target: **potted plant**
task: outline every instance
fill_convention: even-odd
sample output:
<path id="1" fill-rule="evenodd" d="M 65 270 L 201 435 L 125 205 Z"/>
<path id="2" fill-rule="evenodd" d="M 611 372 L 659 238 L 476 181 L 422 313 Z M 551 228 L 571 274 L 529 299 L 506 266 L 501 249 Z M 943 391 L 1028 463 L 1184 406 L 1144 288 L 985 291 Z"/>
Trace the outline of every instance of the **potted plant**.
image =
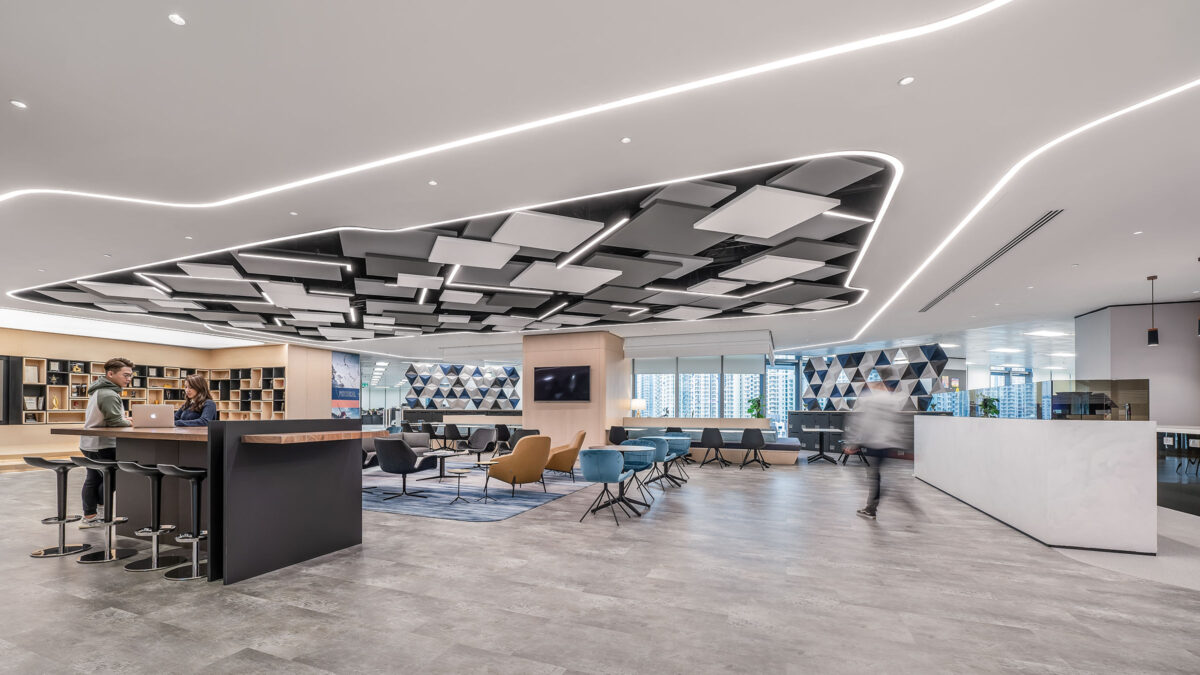
<path id="1" fill-rule="evenodd" d="M 998 398 L 993 397 L 983 397 L 980 404 L 980 410 L 983 417 L 996 418 L 999 416 Z"/>
<path id="2" fill-rule="evenodd" d="M 762 396 L 749 398 L 747 402 L 748 403 L 747 414 L 753 418 L 764 418 L 765 416 L 763 408 Z"/>

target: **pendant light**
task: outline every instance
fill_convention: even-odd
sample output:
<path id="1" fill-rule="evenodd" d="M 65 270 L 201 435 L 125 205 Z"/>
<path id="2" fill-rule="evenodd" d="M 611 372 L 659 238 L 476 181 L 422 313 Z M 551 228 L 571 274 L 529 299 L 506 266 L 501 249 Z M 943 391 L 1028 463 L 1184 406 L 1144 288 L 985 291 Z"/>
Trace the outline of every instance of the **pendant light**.
<path id="1" fill-rule="evenodd" d="M 1159 345 L 1159 339 L 1158 330 L 1155 326 L 1154 315 L 1154 281 L 1158 278 L 1155 274 L 1147 277 L 1151 284 L 1151 312 L 1152 326 L 1147 332 L 1147 345 L 1152 347 Z"/>

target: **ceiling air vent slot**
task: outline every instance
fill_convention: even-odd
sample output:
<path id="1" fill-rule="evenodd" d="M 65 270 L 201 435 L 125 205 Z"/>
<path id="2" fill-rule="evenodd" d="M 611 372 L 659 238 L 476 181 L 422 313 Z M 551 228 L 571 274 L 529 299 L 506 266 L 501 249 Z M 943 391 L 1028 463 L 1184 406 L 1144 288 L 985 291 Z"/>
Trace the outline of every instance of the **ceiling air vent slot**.
<path id="1" fill-rule="evenodd" d="M 1048 223 L 1062 213 L 1062 209 L 1048 211 L 1031 225 L 995 252 L 988 258 L 919 310 L 919 312 L 925 312 L 932 308 L 961 287 L 1005 254 Z"/>

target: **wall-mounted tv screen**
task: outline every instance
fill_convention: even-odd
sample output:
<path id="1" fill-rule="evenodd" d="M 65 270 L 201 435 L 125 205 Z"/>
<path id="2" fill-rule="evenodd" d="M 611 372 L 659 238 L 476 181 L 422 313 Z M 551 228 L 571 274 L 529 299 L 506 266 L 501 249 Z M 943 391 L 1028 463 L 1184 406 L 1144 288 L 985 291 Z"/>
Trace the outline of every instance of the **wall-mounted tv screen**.
<path id="1" fill-rule="evenodd" d="M 565 366 L 563 367 L 534 367 L 534 401 L 590 401 L 590 366 Z"/>

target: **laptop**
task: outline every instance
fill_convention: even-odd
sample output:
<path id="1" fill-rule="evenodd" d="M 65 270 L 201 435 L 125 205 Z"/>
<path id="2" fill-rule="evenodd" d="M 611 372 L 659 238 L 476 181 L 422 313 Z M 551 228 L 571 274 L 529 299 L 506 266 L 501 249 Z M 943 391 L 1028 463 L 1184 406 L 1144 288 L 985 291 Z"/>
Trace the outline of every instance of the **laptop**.
<path id="1" fill-rule="evenodd" d="M 135 404 L 131 405 L 132 421 L 134 427 L 150 428 L 161 427 L 174 427 L 174 405 L 159 405 Z"/>

